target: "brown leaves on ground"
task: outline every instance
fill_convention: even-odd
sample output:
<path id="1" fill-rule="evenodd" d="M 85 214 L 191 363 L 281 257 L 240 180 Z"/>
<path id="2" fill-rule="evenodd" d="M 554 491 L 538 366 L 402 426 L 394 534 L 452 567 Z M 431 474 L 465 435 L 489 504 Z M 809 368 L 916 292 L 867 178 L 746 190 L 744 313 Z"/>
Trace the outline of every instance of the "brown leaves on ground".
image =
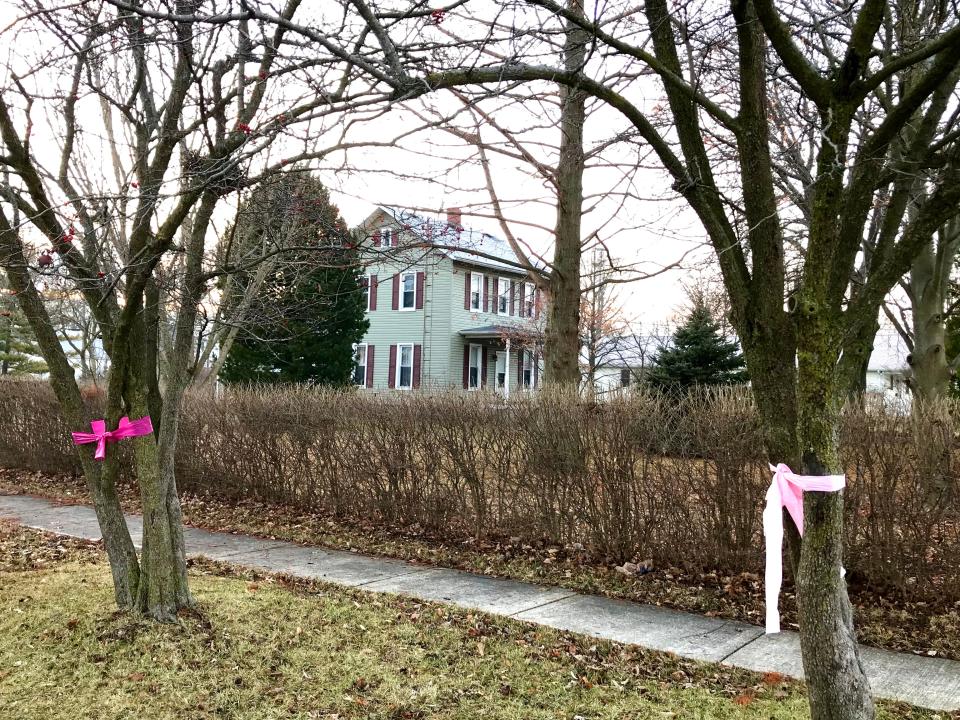
<path id="1" fill-rule="evenodd" d="M 233 532 L 407 560 L 567 588 L 760 625 L 764 622 L 763 577 L 753 572 L 730 574 L 653 567 L 649 559 L 634 558 L 634 562 L 621 564 L 593 556 L 580 545 L 560 546 L 546 542 L 523 542 L 520 537 L 474 538 L 466 530 L 460 538 L 442 537 L 420 526 L 395 526 L 376 518 L 350 522 L 319 512 L 243 499 L 183 494 L 182 505 L 186 523 L 214 531 Z M 864 644 L 894 650 L 960 660 L 960 603 L 952 605 L 904 601 L 851 585 L 851 600 L 856 608 L 858 637 Z M 0 469 L 0 492 L 27 492 L 69 503 L 88 502 L 82 479 Z M 785 583 L 780 605 L 783 628 L 797 628 L 796 602 L 790 583 Z M 139 511 L 139 493 L 133 485 L 120 484 L 117 489 L 126 512 Z"/>
<path id="2" fill-rule="evenodd" d="M 63 537 L 26 528 L 12 521 L 0 518 L 0 572 L 19 572 L 45 569 L 54 565 L 71 561 L 82 560 L 95 561 L 99 544 L 88 541 Z"/>

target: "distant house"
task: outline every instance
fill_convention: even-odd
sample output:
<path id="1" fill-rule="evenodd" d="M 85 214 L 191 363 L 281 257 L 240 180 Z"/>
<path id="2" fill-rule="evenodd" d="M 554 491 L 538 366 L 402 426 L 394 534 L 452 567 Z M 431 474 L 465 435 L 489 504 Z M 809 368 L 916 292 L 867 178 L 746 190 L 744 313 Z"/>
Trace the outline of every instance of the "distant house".
<path id="1" fill-rule="evenodd" d="M 627 391 L 643 379 L 644 374 L 652 363 L 652 359 L 661 341 L 658 337 L 643 335 L 627 335 L 608 339 L 600 348 L 601 355 L 593 372 L 593 390 L 599 395 L 613 395 Z"/>
<path id="2" fill-rule="evenodd" d="M 911 373 L 907 360 L 909 349 L 898 333 L 889 330 L 879 332 L 875 338 L 873 351 L 868 364 L 865 389 L 867 393 L 877 397 L 881 397 L 890 405 L 908 409 L 911 400 L 908 381 Z"/>
<path id="3" fill-rule="evenodd" d="M 541 366 L 537 327 L 542 313 L 542 297 L 508 243 L 491 235 L 463 227 L 459 209 L 451 207 L 445 220 L 434 220 L 389 207 L 379 207 L 359 226 L 366 272 L 368 332 L 356 349 L 355 384 L 373 390 L 459 387 L 469 391 L 487 389 L 505 394 L 539 386 Z"/>

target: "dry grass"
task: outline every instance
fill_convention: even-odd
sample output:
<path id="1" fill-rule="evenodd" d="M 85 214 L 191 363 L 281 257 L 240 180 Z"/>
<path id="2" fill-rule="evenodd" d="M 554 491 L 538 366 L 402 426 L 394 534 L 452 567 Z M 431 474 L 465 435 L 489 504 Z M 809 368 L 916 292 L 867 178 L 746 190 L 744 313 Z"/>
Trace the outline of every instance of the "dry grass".
<path id="1" fill-rule="evenodd" d="M 47 557 L 51 541 L 47 535 L 0 525 L 0 594 L 0 704 L 5 716 L 33 720 L 124 718 L 178 719 L 367 718 L 500 718 L 507 720 L 550 718 L 696 718 L 704 720 L 727 718 L 799 719 L 808 716 L 802 686 L 775 675 L 762 676 L 679 659 L 430 604 L 250 574 L 226 566 L 207 564 L 193 568 L 191 580 L 200 611 L 184 614 L 176 625 L 159 625 L 109 611 L 111 592 L 108 574 L 95 549 L 69 543 L 66 552 L 37 565 L 13 560 L 24 553 Z M 944 718 L 934 713 L 884 704 L 880 718 Z"/>

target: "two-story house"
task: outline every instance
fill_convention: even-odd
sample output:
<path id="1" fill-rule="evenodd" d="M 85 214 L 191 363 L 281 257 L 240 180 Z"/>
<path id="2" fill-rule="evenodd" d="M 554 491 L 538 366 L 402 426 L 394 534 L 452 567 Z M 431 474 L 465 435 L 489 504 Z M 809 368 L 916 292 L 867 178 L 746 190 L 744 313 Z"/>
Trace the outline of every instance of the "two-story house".
<path id="1" fill-rule="evenodd" d="M 459 387 L 468 390 L 496 390 L 504 394 L 538 387 L 541 365 L 538 347 L 542 318 L 541 295 L 507 242 L 488 234 L 462 227 L 460 210 L 451 207 L 444 222 L 391 208 L 379 207 L 358 228 L 362 237 L 369 330 L 356 349 L 355 384 L 373 390 Z"/>

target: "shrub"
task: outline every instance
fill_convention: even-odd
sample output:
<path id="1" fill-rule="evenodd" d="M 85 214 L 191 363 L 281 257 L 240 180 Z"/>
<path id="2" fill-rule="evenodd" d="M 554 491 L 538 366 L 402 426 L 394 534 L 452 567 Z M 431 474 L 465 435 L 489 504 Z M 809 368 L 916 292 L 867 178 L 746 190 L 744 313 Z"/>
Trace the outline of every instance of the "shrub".
<path id="1" fill-rule="evenodd" d="M 344 519 L 376 519 L 396 525 L 419 525 L 451 538 L 517 536 L 530 543 L 583 544 L 598 560 L 651 559 L 658 565 L 729 573 L 762 569 L 761 508 L 770 479 L 758 421 L 750 396 L 741 389 L 698 390 L 678 402 L 645 392 L 599 404 L 561 393 L 528 395 L 506 403 L 484 394 L 398 394 L 376 397 L 353 392 L 296 387 L 229 391 L 217 398 L 190 396 L 185 402 L 178 453 L 177 477 L 180 490 L 262 500 L 332 513 Z M 955 416 L 947 404 L 908 417 L 878 406 L 848 410 L 842 419 L 841 446 L 847 470 L 845 562 L 851 581 L 909 599 L 960 600 L 960 482 L 952 460 L 957 457 Z M 78 463 L 48 386 L 35 381 L 0 382 L 0 465 L 49 472 L 79 472 Z"/>

